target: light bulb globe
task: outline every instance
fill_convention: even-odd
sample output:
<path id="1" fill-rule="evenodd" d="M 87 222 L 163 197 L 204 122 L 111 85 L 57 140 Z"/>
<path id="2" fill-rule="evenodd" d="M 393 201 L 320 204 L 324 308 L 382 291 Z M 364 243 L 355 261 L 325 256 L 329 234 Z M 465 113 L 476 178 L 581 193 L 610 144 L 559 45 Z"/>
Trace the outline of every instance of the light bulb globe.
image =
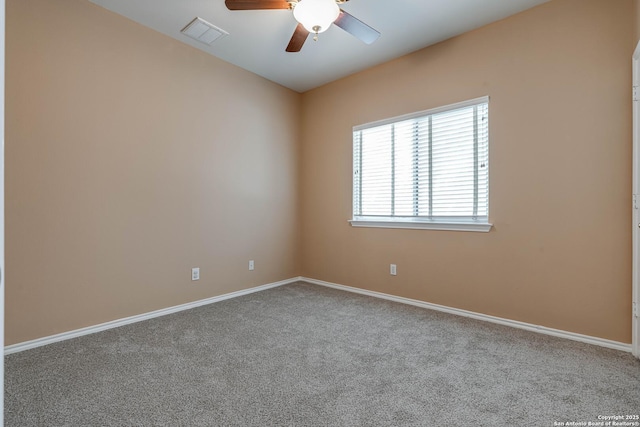
<path id="1" fill-rule="evenodd" d="M 335 0 L 300 0 L 293 9 L 293 14 L 295 19 L 304 26 L 306 30 L 312 33 L 321 33 L 327 30 L 330 26 L 338 17 L 340 10 Z"/>

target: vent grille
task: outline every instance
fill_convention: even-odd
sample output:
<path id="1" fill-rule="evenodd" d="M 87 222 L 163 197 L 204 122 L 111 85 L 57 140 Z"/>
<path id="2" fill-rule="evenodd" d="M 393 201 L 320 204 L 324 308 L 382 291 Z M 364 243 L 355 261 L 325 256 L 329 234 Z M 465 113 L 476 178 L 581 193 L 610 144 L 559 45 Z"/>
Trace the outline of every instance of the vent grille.
<path id="1" fill-rule="evenodd" d="M 181 33 L 195 40 L 205 44 L 210 45 L 216 40 L 229 34 L 229 33 L 202 19 L 198 17 L 196 17 L 186 26 L 181 31 Z"/>

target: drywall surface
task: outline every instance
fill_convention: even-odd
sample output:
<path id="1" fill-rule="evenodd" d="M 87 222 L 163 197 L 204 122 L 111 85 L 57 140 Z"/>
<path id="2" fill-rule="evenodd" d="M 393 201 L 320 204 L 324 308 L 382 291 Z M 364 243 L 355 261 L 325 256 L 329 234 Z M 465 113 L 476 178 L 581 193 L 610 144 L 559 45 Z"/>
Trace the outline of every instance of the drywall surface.
<path id="1" fill-rule="evenodd" d="M 490 25 L 303 94 L 303 145 L 301 150 L 302 270 L 304 276 L 627 343 L 631 341 L 631 112 L 630 89 L 634 26 L 632 1 L 556 0 Z M 486 95 L 490 96 L 490 219 L 494 226 L 490 233 L 354 228 L 350 226 L 352 194 L 352 126 L 470 99 Z M 397 277 L 389 276 L 389 263 L 397 263 Z"/>
<path id="2" fill-rule="evenodd" d="M 633 37 L 634 45 L 638 43 L 639 40 L 640 42 L 640 0 L 633 0 L 633 5 L 634 27 L 634 33 Z"/>
<path id="3" fill-rule="evenodd" d="M 85 1 L 8 0 L 7 7 L 6 174 L 6 344 L 16 343 L 288 278 L 298 275 L 297 177 L 300 95 Z M 191 267 L 200 267 L 200 281 L 191 282 Z M 248 260 L 255 259 L 255 271 L 248 271 Z"/>

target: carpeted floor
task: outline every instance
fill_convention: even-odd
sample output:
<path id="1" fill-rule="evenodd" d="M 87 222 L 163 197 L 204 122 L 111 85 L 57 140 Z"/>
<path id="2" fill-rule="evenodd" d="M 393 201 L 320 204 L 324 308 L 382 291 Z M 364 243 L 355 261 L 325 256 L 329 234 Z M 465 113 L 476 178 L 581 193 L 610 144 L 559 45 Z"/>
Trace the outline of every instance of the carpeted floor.
<path id="1" fill-rule="evenodd" d="M 625 353 L 303 283 L 297 283 L 7 356 L 5 411 L 6 426 L 553 426 L 555 422 L 595 422 L 601 416 L 640 414 L 640 361 Z"/>

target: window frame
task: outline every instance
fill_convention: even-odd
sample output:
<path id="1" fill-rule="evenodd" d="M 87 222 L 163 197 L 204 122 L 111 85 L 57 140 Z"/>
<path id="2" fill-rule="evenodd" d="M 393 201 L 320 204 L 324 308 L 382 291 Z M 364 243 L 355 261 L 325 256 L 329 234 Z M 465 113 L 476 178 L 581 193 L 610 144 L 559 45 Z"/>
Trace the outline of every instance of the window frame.
<path id="1" fill-rule="evenodd" d="M 421 217 L 408 216 L 404 217 L 385 217 L 361 215 L 355 216 L 354 204 L 356 199 L 355 186 L 355 179 L 354 157 L 352 157 L 352 201 L 351 205 L 352 216 L 349 222 L 353 227 L 417 229 L 460 231 L 489 232 L 493 225 L 489 220 L 489 208 L 487 204 L 487 216 L 477 219 L 453 217 L 440 217 L 428 219 Z M 376 127 L 393 124 L 399 122 L 419 118 L 457 109 L 483 104 L 489 104 L 489 95 L 464 101 L 404 115 L 359 125 L 353 127 L 352 134 L 359 131 Z M 356 140 L 352 135 L 352 155 L 354 156 Z M 486 150 L 491 150 L 489 145 Z M 486 192 L 490 191 L 489 185 Z M 486 163 L 489 164 L 489 158 Z"/>

